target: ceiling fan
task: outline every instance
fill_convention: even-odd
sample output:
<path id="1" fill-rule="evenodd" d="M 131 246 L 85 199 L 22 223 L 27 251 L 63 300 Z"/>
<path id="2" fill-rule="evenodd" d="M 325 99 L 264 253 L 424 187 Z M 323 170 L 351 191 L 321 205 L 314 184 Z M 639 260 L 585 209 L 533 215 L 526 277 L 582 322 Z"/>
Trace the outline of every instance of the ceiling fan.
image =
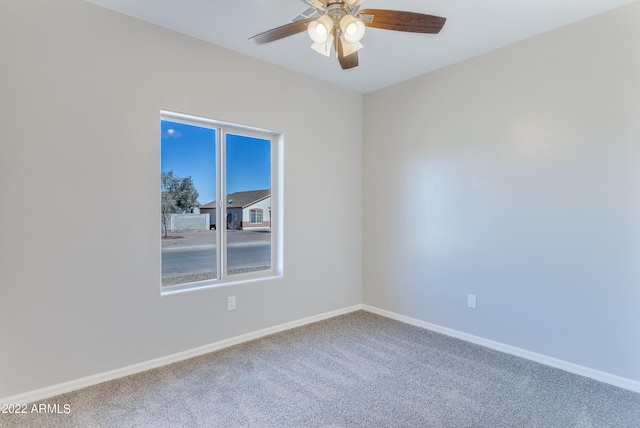
<path id="1" fill-rule="evenodd" d="M 358 66 L 358 55 L 357 51 L 363 47 L 360 42 L 367 27 L 406 32 L 438 34 L 444 25 L 447 18 L 417 13 L 392 10 L 370 9 L 360 10 L 360 4 L 365 0 L 303 0 L 317 10 L 320 17 L 303 19 L 261 33 L 250 38 L 260 45 L 300 33 L 306 30 L 313 41 L 311 48 L 328 57 L 334 44 L 337 57 L 342 69 L 348 69 Z"/>

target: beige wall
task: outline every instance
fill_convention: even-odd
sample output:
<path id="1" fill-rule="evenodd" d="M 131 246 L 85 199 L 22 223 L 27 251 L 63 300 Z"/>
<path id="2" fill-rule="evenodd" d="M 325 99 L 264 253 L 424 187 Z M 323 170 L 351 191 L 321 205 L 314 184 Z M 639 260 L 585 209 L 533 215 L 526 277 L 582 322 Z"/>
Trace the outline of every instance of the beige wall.
<path id="1" fill-rule="evenodd" d="M 364 202 L 363 259 L 364 303 L 409 317 L 637 381 L 640 375 L 640 68 L 640 2 L 364 96 Z M 477 309 L 467 309 L 467 293 L 477 294 Z"/>
<path id="2" fill-rule="evenodd" d="M 294 320 L 361 303 L 361 230 L 345 222 L 337 210 L 308 210 L 320 200 L 360 210 L 362 96 L 108 10 L 80 0 L 40 1 L 4 1 L 0 7 L 0 230 L 0 398 L 18 394 L 139 363 Z M 162 109 L 284 132 L 284 278 L 160 297 L 159 118 Z M 307 114 L 307 102 L 313 96 L 315 107 L 335 113 L 331 128 L 318 127 L 315 116 Z M 237 311 L 226 311 L 226 296 L 237 296 Z M 73 226 L 63 221 L 74 215 Z"/>

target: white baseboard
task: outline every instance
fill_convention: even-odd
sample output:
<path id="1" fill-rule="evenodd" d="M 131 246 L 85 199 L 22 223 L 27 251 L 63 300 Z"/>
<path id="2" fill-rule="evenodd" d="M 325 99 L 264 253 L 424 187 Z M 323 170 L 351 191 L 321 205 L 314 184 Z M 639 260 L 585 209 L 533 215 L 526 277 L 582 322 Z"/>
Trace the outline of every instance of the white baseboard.
<path id="1" fill-rule="evenodd" d="M 513 355 L 590 378 L 635 392 L 640 393 L 640 382 L 575 364 L 501 343 L 409 317 L 368 305 L 359 304 L 349 307 L 324 313 L 275 326 L 167 356 L 52 386 L 21 394 L 1 399 L 0 404 L 21 404 L 34 402 L 79 389 L 152 369 L 212 352 L 273 334 L 356 311 L 363 310 L 405 323 L 430 330 Z"/>
<path id="2" fill-rule="evenodd" d="M 202 355 L 273 334 L 356 311 L 363 309 L 361 304 L 320 314 L 260 330 L 200 347 L 148 361 L 67 382 L 9 397 L 0 399 L 0 404 L 26 404 L 46 399 L 58 395 L 83 388 L 163 366 L 173 363 Z"/>
<path id="3" fill-rule="evenodd" d="M 363 310 L 405 323 L 437 332 L 502 352 L 520 357 L 592 379 L 635 392 L 640 393 L 640 382 L 575 364 L 548 356 L 469 334 L 409 317 L 368 305 L 362 305 Z"/>

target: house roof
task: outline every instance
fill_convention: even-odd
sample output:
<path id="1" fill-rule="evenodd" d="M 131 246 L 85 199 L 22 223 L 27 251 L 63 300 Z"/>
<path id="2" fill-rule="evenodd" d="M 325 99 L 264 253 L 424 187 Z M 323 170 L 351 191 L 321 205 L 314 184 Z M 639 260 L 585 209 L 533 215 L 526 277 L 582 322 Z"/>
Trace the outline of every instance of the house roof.
<path id="1" fill-rule="evenodd" d="M 256 190 L 237 192 L 227 195 L 227 208 L 245 208 L 269 197 L 270 197 L 270 189 L 266 189 L 264 190 Z M 200 206 L 200 209 L 214 209 L 218 206 L 215 200 Z"/>

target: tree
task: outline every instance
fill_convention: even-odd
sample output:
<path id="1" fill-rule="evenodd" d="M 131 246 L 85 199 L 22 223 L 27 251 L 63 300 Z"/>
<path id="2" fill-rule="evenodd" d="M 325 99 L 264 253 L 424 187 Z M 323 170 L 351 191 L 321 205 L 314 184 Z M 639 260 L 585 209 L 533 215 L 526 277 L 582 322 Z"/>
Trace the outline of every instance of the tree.
<path id="1" fill-rule="evenodd" d="M 184 213 L 191 212 L 197 203 L 197 199 L 199 195 L 194 185 L 191 177 L 181 178 L 175 175 L 172 171 L 161 173 L 161 205 L 162 223 L 165 237 L 167 237 L 169 215 L 173 213 Z"/>

